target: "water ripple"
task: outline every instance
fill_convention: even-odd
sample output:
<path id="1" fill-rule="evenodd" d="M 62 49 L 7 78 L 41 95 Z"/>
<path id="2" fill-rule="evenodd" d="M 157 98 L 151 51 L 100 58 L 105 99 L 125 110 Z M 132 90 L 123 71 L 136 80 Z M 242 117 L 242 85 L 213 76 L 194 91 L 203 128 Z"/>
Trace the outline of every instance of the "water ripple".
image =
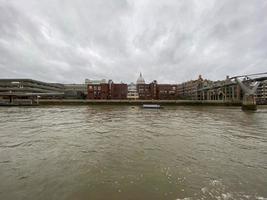
<path id="1" fill-rule="evenodd" d="M 148 199 L 264 199 L 267 195 L 266 191 L 267 179 L 267 122 L 267 111 L 259 109 L 257 112 L 249 113 L 242 112 L 239 108 L 211 107 L 167 107 L 161 110 L 144 110 L 137 106 L 132 107 L 122 106 L 46 106 L 33 108 L 1 108 L 0 117 L 0 181 L 0 199 Z"/>

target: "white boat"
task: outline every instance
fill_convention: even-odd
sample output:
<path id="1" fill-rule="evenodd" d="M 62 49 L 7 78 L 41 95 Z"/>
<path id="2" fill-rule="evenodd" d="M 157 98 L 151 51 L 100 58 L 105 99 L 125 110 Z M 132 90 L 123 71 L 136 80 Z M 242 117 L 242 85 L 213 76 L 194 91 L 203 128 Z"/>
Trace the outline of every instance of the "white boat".
<path id="1" fill-rule="evenodd" d="M 141 107 L 146 108 L 154 109 L 158 109 L 162 108 L 160 105 L 156 104 L 143 104 L 143 106 Z"/>

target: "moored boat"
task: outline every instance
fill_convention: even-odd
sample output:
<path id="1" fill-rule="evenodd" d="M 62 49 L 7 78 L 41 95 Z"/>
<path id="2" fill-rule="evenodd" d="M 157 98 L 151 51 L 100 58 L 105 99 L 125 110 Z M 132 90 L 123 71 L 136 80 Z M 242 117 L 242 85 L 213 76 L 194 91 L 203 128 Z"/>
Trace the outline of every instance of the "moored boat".
<path id="1" fill-rule="evenodd" d="M 145 108 L 154 109 L 158 109 L 163 108 L 158 104 L 143 104 L 143 106 L 141 107 Z"/>

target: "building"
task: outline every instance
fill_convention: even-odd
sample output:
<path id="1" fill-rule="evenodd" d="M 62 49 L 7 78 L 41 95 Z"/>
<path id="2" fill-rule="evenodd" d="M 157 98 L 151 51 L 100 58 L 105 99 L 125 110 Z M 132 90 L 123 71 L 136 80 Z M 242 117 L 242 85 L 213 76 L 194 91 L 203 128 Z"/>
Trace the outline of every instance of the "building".
<path id="1" fill-rule="evenodd" d="M 136 83 L 137 91 L 139 98 L 139 99 L 146 100 L 177 100 L 179 96 L 178 95 L 178 85 L 176 84 L 158 84 L 156 80 L 148 84 L 146 84 L 144 79 L 141 73 L 140 72 L 140 76 L 138 78 Z"/>
<path id="2" fill-rule="evenodd" d="M 228 75 L 225 80 L 212 81 L 205 79 L 204 80 L 200 74 L 199 78 L 195 80 L 191 80 L 178 85 L 178 96 L 180 99 L 195 100 L 219 100 L 237 102 L 241 101 L 242 97 L 242 91 L 238 84 L 234 81 L 229 79 Z"/>
<path id="3" fill-rule="evenodd" d="M 87 97 L 89 99 L 103 99 L 101 100 L 110 99 L 127 99 L 128 88 L 127 84 L 121 83 L 113 83 L 111 80 L 107 83 L 94 83 L 90 84 L 90 82 L 87 87 L 88 88 L 88 92 Z"/>
<path id="4" fill-rule="evenodd" d="M 31 79 L 0 79 L 0 92 L 4 92 L 21 93 L 63 93 L 64 91 L 64 86 L 63 84 L 55 83 L 48 83 L 35 80 Z"/>
<path id="5" fill-rule="evenodd" d="M 144 100 L 150 100 L 157 99 L 157 81 L 154 81 L 149 84 L 144 84 L 146 83 L 141 84 L 137 84 L 137 92 L 139 96 L 139 99 Z"/>
<path id="6" fill-rule="evenodd" d="M 87 85 L 85 84 L 64 84 L 64 98 L 73 99 L 85 99 L 87 96 Z"/>
<path id="7" fill-rule="evenodd" d="M 106 83 L 101 83 L 99 84 L 88 84 L 88 88 L 87 99 L 109 99 L 109 85 Z"/>
<path id="8" fill-rule="evenodd" d="M 105 79 L 97 80 L 85 79 L 85 84 L 87 88 L 87 99 L 108 99 L 109 97 L 109 87 L 106 80 Z"/>
<path id="9" fill-rule="evenodd" d="M 158 84 L 156 80 L 148 84 L 146 84 L 144 79 L 141 73 L 140 72 L 140 76 L 138 78 L 136 83 L 137 91 L 139 98 L 139 99 L 146 100 L 177 100 L 178 98 L 178 89 L 177 84 Z"/>
<path id="10" fill-rule="evenodd" d="M 177 84 L 158 84 L 157 87 L 157 99 L 162 100 L 177 100 L 179 96 L 178 95 L 178 89 L 177 91 L 178 87 Z"/>
<path id="11" fill-rule="evenodd" d="M 110 93 L 110 99 L 127 99 L 128 89 L 128 85 L 123 83 L 115 83 L 111 82 L 113 83 L 109 83 Z"/>
<path id="12" fill-rule="evenodd" d="M 155 80 L 149 84 L 138 84 L 137 86 L 137 90 L 139 95 L 139 99 L 148 100 L 177 100 L 179 96 L 178 97 L 177 86 L 176 84 L 158 84 L 156 80 Z"/>
<path id="13" fill-rule="evenodd" d="M 242 90 L 235 80 L 231 80 L 228 75 L 225 80 L 211 81 L 206 82 L 204 81 L 201 88 L 198 91 L 198 99 L 201 100 L 218 100 L 234 102 L 241 102 L 243 97 L 243 93 Z M 260 83 L 256 91 L 256 100 L 257 104 L 266 104 L 267 102 L 267 81 L 265 80 L 259 80 Z M 245 81 L 247 80 L 242 80 Z"/>
<path id="14" fill-rule="evenodd" d="M 199 88 L 198 91 L 198 100 L 218 100 L 236 102 L 240 102 L 242 99 L 242 91 L 239 85 L 234 81 L 230 80 L 228 76 L 227 76 L 225 80 L 219 81 L 208 81 L 203 83 L 202 88 Z"/>
<path id="15" fill-rule="evenodd" d="M 149 84 L 146 84 L 144 79 L 142 75 L 142 73 L 140 73 L 140 75 L 137 80 L 136 83 L 136 89 L 140 100 L 146 100 L 157 99 L 157 81 L 154 81 Z"/>
<path id="16" fill-rule="evenodd" d="M 23 99 L 27 98 L 31 96 L 38 96 L 38 98 L 63 98 L 64 94 L 64 86 L 63 84 L 55 83 L 49 83 L 35 80 L 31 79 L 0 79 L 0 96 L 8 93 L 9 94 L 17 98 L 23 98 Z"/>
<path id="17" fill-rule="evenodd" d="M 94 80 L 89 79 L 85 79 L 85 85 L 92 84 L 96 84 L 107 83 L 106 79 Z"/>
<path id="18" fill-rule="evenodd" d="M 128 84 L 128 88 L 127 99 L 138 99 L 139 97 L 137 90 L 137 88 L 136 83 L 135 85 L 132 81 L 132 83 Z"/>
<path id="19" fill-rule="evenodd" d="M 201 75 L 199 75 L 198 79 L 194 80 L 191 80 L 177 85 L 177 94 L 180 99 L 193 100 L 197 100 L 199 98 L 198 95 L 198 91 L 201 87 L 202 88 L 203 81 L 204 81 Z"/>
<path id="20" fill-rule="evenodd" d="M 267 104 L 267 80 L 262 80 L 264 81 L 261 81 L 256 92 L 256 100 L 257 104 Z"/>
<path id="21" fill-rule="evenodd" d="M 35 80 L 31 79 L 0 79 L 0 103 L 2 104 L 9 103 L 7 104 L 22 105 L 31 105 L 37 103 L 39 98 L 51 98 L 55 99 L 58 98 L 63 98 L 64 92 L 64 86 L 63 84 L 53 83 L 48 83 Z"/>
<path id="22" fill-rule="evenodd" d="M 137 80 L 136 83 L 136 85 L 141 84 L 145 84 L 145 81 L 142 75 L 142 73 L 140 73 L 140 75 Z"/>
<path id="23" fill-rule="evenodd" d="M 180 99 L 189 100 L 206 100 L 211 101 L 216 100 L 230 102 L 241 102 L 244 96 L 241 88 L 234 78 L 230 78 L 227 76 L 225 80 L 211 81 L 203 78 L 199 75 L 198 79 L 189 81 L 179 84 L 158 84 L 156 80 L 147 84 L 146 84 L 141 72 L 138 78 L 136 84 L 132 83 L 128 85 L 123 83 L 115 83 L 110 80 L 108 83 L 105 79 L 97 80 L 92 80 L 86 79 L 84 84 L 68 84 L 50 83 L 29 79 L 0 79 L 0 96 L 1 102 L 7 101 L 12 102 L 24 100 L 37 101 L 41 98 L 58 99 L 58 98 L 77 99 L 101 99 L 105 100 L 110 99 L 129 99 L 152 100 L 176 100 Z M 256 91 L 256 102 L 259 104 L 267 104 L 267 77 L 259 77 L 254 79 L 244 78 L 243 80 L 244 84 L 252 86 L 253 83 L 258 82 L 260 83 Z"/>

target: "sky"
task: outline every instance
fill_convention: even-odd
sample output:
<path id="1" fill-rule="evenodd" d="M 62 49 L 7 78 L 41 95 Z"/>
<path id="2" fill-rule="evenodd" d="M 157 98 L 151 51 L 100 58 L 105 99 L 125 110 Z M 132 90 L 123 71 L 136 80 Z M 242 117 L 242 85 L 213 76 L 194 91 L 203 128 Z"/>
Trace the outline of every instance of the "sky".
<path id="1" fill-rule="evenodd" d="M 160 83 L 178 83 L 197 78 L 200 73 L 204 79 L 217 80 L 225 79 L 226 75 L 232 76 L 267 71 L 267 0 L 142 0 L 0 0 L 0 78 L 30 78 L 50 82 L 73 83 L 83 83 L 85 78 L 92 79 L 111 79 L 116 82 L 135 82 L 141 71 L 146 82 L 156 80 Z"/>

